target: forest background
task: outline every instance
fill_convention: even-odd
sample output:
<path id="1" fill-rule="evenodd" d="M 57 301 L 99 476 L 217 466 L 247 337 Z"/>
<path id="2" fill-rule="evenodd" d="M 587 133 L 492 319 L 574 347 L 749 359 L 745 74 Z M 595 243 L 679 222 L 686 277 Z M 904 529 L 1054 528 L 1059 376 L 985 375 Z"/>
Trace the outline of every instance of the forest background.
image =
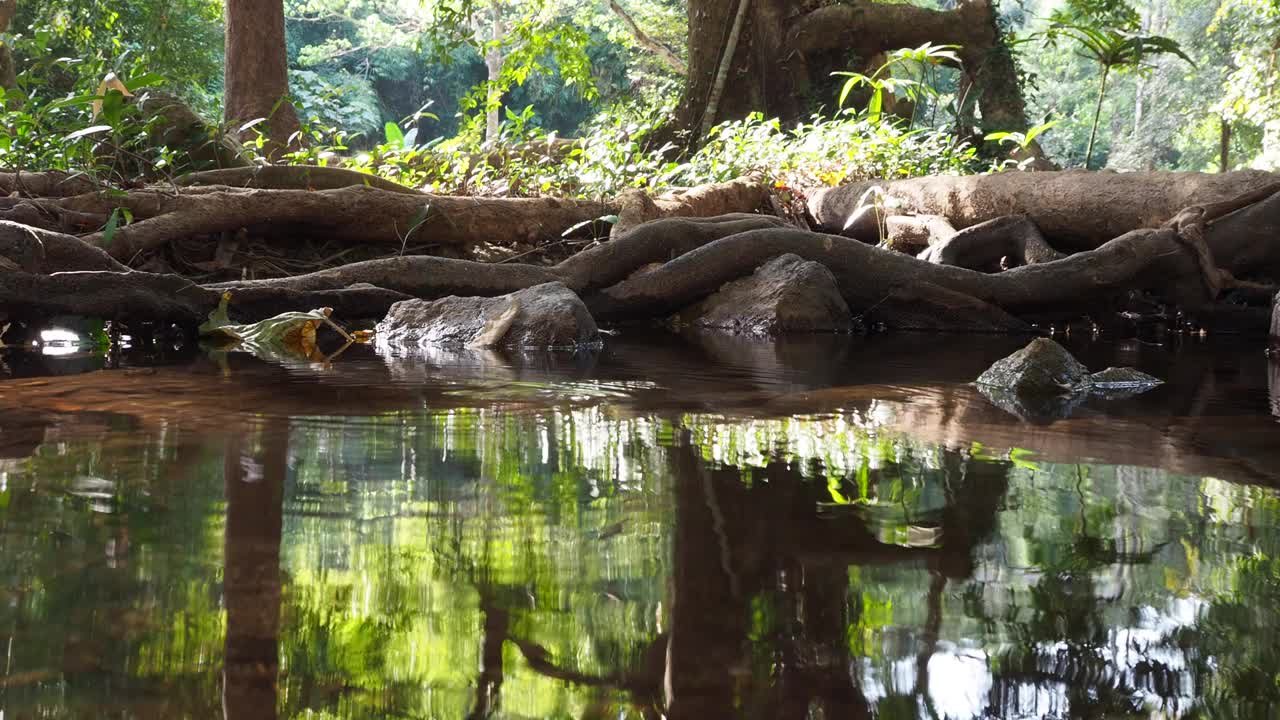
<path id="1" fill-rule="evenodd" d="M 284 0 L 290 93 L 303 128 L 289 161 L 362 169 L 429 191 L 465 194 L 603 196 L 631 187 L 651 189 L 721 181 L 757 171 L 795 186 L 834 185 L 862 178 L 979 171 L 1012 163 L 1001 150 L 1027 141 L 1026 134 L 984 139 L 966 128 L 966 98 L 955 71 L 927 60 L 934 47 L 890 65 L 886 94 L 910 101 L 891 120 L 870 109 L 865 94 L 841 98 L 842 76 L 800 98 L 809 121 L 797 127 L 757 115 L 719 125 L 691 143 L 655 133 L 676 110 L 684 78 L 688 7 L 678 0 L 547 0 L 451 5 L 449 0 Z M 1019 69 L 1029 119 L 1048 158 L 1062 167 L 1084 167 L 1096 113 L 1098 128 L 1090 168 L 1205 170 L 1280 166 L 1280 107 L 1274 90 L 1280 10 L 1274 0 L 1158 0 L 1130 3 L 1107 0 L 1007 0 L 999 6 L 999 23 Z M 177 95 L 204 118 L 223 118 L 223 9 L 221 0 L 71 0 L 57 3 L 19 2 L 3 41 L 13 52 L 0 137 L 0 164 L 16 169 L 83 169 L 103 163 L 93 148 L 117 124 L 93 102 L 105 77 L 120 78 L 133 93 L 153 88 Z M 1110 73 L 1101 99 L 1099 57 L 1062 27 L 1171 40 L 1175 52 L 1152 53 Z M 475 163 L 476 148 L 546 142 L 581 137 L 568 157 L 539 153 L 524 162 Z M 177 160 L 160 154 L 136 158 L 156 171 Z M 918 5 L 948 10 L 955 2 L 922 0 Z M 849 57 L 849 69 L 871 73 L 861 58 Z M 109 170 L 127 176 L 117 157 Z"/>

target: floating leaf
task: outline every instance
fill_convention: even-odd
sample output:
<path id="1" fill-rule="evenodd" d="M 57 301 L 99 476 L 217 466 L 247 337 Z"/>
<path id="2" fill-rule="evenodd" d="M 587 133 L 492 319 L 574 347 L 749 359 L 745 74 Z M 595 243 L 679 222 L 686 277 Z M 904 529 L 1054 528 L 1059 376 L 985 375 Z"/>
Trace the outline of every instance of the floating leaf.
<path id="1" fill-rule="evenodd" d="M 330 319 L 332 308 L 320 308 L 305 312 L 286 312 L 255 323 L 243 324 L 234 324 L 230 322 L 227 312 L 232 293 L 224 292 L 219 304 L 209 315 L 207 321 L 199 326 L 198 331 L 202 338 L 222 341 L 236 349 L 247 351 L 265 359 L 287 358 L 326 359 L 318 353 L 316 342 L 316 332 L 322 324 L 330 326 L 350 344 L 354 339 L 344 330 Z"/>

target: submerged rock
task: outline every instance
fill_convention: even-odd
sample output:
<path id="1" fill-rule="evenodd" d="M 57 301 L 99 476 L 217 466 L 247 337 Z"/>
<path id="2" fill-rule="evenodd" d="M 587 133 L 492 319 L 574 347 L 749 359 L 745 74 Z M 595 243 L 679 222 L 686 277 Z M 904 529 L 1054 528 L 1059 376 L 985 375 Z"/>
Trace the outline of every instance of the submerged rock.
<path id="1" fill-rule="evenodd" d="M 762 265 L 750 276 L 726 284 L 706 299 L 680 312 L 676 319 L 677 323 L 755 335 L 772 335 L 801 332 L 847 332 L 854 329 L 854 321 L 834 277 L 828 269 L 819 263 L 805 260 L 793 254 L 784 254 Z"/>
<path id="2" fill-rule="evenodd" d="M 1059 344 L 1047 338 L 1037 338 L 1022 349 L 996 362 L 976 379 L 979 391 L 995 405 L 1021 418 L 1034 421 L 1049 421 L 1066 417 L 1091 394 L 1111 399 L 1121 399 L 1139 394 L 1159 385 L 1163 381 L 1132 368 L 1109 368 L 1093 374 Z"/>
<path id="3" fill-rule="evenodd" d="M 408 300 L 395 303 L 375 331 L 379 346 L 396 349 L 435 347 L 470 348 L 497 347 L 545 348 L 594 346 L 600 344 L 600 336 L 596 323 L 579 297 L 559 282 L 544 284 L 499 297 L 448 297 L 436 300 Z"/>

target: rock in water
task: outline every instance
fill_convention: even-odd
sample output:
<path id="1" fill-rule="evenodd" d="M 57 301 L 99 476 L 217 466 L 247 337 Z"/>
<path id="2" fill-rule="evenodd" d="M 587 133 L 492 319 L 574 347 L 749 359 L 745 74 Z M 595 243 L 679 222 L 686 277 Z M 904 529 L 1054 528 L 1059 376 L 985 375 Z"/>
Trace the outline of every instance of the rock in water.
<path id="1" fill-rule="evenodd" d="M 793 254 L 786 254 L 771 260 L 758 268 L 751 276 L 727 283 L 714 294 L 679 313 L 675 322 L 745 334 L 773 335 L 800 332 L 847 332 L 855 328 L 850 310 L 840 293 L 835 278 L 828 269 L 819 263 L 805 260 Z"/>
<path id="2" fill-rule="evenodd" d="M 1121 399 L 1142 393 L 1163 383 L 1163 381 L 1133 368 L 1121 367 L 1109 367 L 1090 376 L 1092 391 L 1110 399 Z"/>
<path id="3" fill-rule="evenodd" d="M 1045 422 L 1068 417 L 1090 394 L 1112 399 L 1120 399 L 1138 394 L 1159 385 L 1163 381 L 1131 368 L 1110 368 L 1093 374 L 1055 341 L 1039 337 L 1022 349 L 995 363 L 976 380 L 980 392 L 998 407 L 1021 418 L 1035 422 Z"/>
<path id="4" fill-rule="evenodd" d="M 395 303 L 376 328 L 378 346 L 392 349 L 409 349 L 425 347 L 497 347 L 550 348 L 594 346 L 600 344 L 600 335 L 594 320 L 580 298 L 561 283 L 546 283 L 504 296 L 492 298 L 452 296 L 432 301 L 410 300 Z"/>
<path id="5" fill-rule="evenodd" d="M 1064 395 L 1088 390 L 1091 384 L 1089 370 L 1060 345 L 1051 339 L 1037 338 L 1022 349 L 996 362 L 978 377 L 977 383 L 980 387 L 1019 394 L 1050 395 Z"/>

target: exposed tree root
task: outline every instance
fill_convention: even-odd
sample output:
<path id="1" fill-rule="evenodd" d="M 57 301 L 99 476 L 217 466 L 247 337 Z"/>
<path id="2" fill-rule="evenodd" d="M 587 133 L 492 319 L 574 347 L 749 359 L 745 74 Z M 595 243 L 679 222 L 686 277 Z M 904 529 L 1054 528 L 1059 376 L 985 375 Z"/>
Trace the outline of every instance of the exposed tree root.
<path id="1" fill-rule="evenodd" d="M 956 233 L 956 229 L 943 217 L 935 215 L 893 215 L 885 219 L 885 241 L 890 248 L 900 252 L 916 255 L 923 249 L 946 240 Z"/>
<path id="2" fill-rule="evenodd" d="M 509 244 L 558 238 L 565 228 L 601 216 L 609 210 L 605 203 L 544 198 L 466 198 L 392 192 L 361 186 L 319 191 L 235 189 L 221 188 L 209 192 L 172 194 L 156 190 L 136 191 L 121 199 L 103 195 L 81 196 L 60 201 L 59 206 L 82 212 L 103 212 L 117 206 L 129 208 L 138 221 L 117 229 L 108 246 L 113 257 L 127 260 L 135 254 L 184 237 L 235 230 L 245 227 L 278 234 L 305 232 L 343 238 L 347 241 L 391 246 L 427 242 L 464 251 L 480 243 Z M 98 232 L 84 238 L 92 244 L 104 244 L 104 233 Z"/>
<path id="3" fill-rule="evenodd" d="M 9 221 L 0 221 L 0 257 L 8 260 L 14 269 L 35 273 L 47 273 L 63 271 L 100 270 L 123 272 L 129 269 L 112 258 L 105 252 L 69 235 L 49 231 Z"/>
<path id="4" fill-rule="evenodd" d="M 18 315 L 26 313 L 45 315 L 71 314 L 110 319 L 133 318 L 171 322 L 193 326 L 203 321 L 218 304 L 222 291 L 195 284 L 181 276 L 137 272 L 67 272 L 45 275 L 13 271 L 0 275 L 0 308 Z M 339 318 L 380 318 L 392 304 L 410 297 L 370 285 L 332 290 L 300 291 L 280 288 L 248 288 L 236 291 L 233 315 L 239 320 L 258 320 L 290 310 L 332 307 Z"/>
<path id="5" fill-rule="evenodd" d="M 175 275 L 128 272 L 91 243 L 66 235 L 0 222 L 0 257 L 9 271 L 0 270 L 0 311 L 12 313 L 74 313 L 113 317 L 127 315 L 194 323 L 214 307 L 222 290 L 234 290 L 236 319 L 255 320 L 284 311 L 330 305 L 341 318 L 378 318 L 399 299 L 500 295 L 555 281 L 580 294 L 597 320 L 620 322 L 662 319 L 689 306 L 780 255 L 793 254 L 828 267 L 851 310 L 869 322 L 897 328 L 992 332 L 1025 332 L 1040 318 L 1082 314 L 1138 290 L 1189 312 L 1194 318 L 1230 329 L 1266 329 L 1267 312 L 1222 303 L 1222 290 L 1244 288 L 1235 298 L 1265 304 L 1273 287 L 1236 278 L 1273 268 L 1279 251 L 1280 184 L 1256 189 L 1229 200 L 1184 208 L 1158 227 L 1134 229 L 1092 249 L 1065 256 L 1052 248 L 1028 216 L 1006 217 L 971 226 L 935 243 L 918 258 L 844 237 L 793 229 L 776 217 L 735 213 L 709 218 L 667 218 L 649 222 L 551 266 L 516 263 L 492 264 L 438 257 L 406 256 L 364 261 L 292 277 L 200 285 Z M 318 192 L 215 189 L 177 197 L 134 193 L 129 199 L 141 215 L 150 204 L 183 203 L 184 213 L 173 210 L 129 227 L 134 231 L 170 216 L 191 217 L 190 208 L 265 222 L 302 222 L 303 210 L 282 209 L 271 217 L 259 206 L 279 192 L 312 212 L 323 213 L 322 202 L 375 202 L 402 214 L 426 201 L 451 203 L 435 227 L 463 214 L 467 206 L 497 227 L 499 205 L 484 201 L 390 193 L 367 187 Z M 87 213 L 98 196 L 65 198 L 67 205 Z M 553 212 L 587 211 L 583 204 L 546 202 Z M 70 268 L 95 271 L 43 274 Z M 238 201 L 239 209 L 218 205 Z"/>
<path id="6" fill-rule="evenodd" d="M 1026 217 L 1018 215 L 999 218 L 966 228 L 932 245 L 917 257 L 931 263 L 956 266 L 985 271 L 999 271 L 1003 262 L 1009 267 L 1057 260 L 1066 256 L 1050 247 L 1037 226 Z"/>
<path id="7" fill-rule="evenodd" d="M 327 168 L 269 167 L 207 171 L 186 176 L 189 182 L 232 181 L 253 185 L 283 186 L 287 189 L 234 188 L 221 185 L 184 187 L 156 186 L 124 193 L 89 192 L 65 197 L 18 199 L 0 197 L 0 219 L 11 219 L 53 230 L 90 232 L 82 239 L 93 245 L 105 247 L 112 256 L 124 261 L 177 240 L 235 232 L 245 227 L 260 235 L 338 239 L 350 243 L 402 249 L 428 244 L 440 251 L 468 257 L 477 247 L 535 245 L 559 240 L 567 230 L 618 211 L 618 202 L 567 200 L 551 198 L 489 198 L 430 195 L 351 171 Z M 711 216 L 756 210 L 766 202 L 766 189 L 757 181 L 740 180 L 697 187 L 653 201 L 642 195 L 645 206 L 639 215 L 645 220 L 671 216 Z M 106 231 L 107 219 L 118 209 L 126 209 L 134 222 Z M 623 211 L 622 226 L 640 224 Z"/>
<path id="8" fill-rule="evenodd" d="M 180 186 L 224 186 L 242 188 L 312 190 L 331 190 L 355 186 L 366 186 L 397 193 L 420 194 L 417 190 L 377 176 L 341 168 L 309 166 L 281 165 L 230 168 L 189 173 L 178 178 L 175 183 Z"/>
<path id="9" fill-rule="evenodd" d="M 543 283 L 557 281 L 580 293 L 611 285 L 649 264 L 658 264 L 715 240 L 753 229 L 782 226 L 781 221 L 770 217 L 741 214 L 702 219 L 682 218 L 663 219 L 640 226 L 622 238 L 587 249 L 552 267 L 521 264 L 492 264 L 428 256 L 409 256 L 372 260 L 288 278 L 225 282 L 210 286 L 217 289 L 276 288 L 304 291 L 328 290 L 365 283 L 419 297 L 434 298 L 450 295 L 491 296 L 505 294 Z"/>
<path id="10" fill-rule="evenodd" d="M 1090 250 L 1132 229 L 1157 227 L 1188 206 L 1228 200 L 1276 182 L 1279 175 L 1260 171 L 1241 171 L 1218 174 L 1171 172 L 1129 173 L 1063 171 L 1055 172 L 1005 172 L 965 177 L 935 176 L 887 182 L 871 181 L 820 190 L 809 196 L 809 210 L 822 230 L 839 233 L 869 187 L 879 185 L 900 205 L 895 213 L 941 215 L 958 229 L 1008 215 L 1027 215 L 1058 250 Z M 873 222 L 864 230 L 848 233 L 870 243 L 876 240 Z"/>
<path id="11" fill-rule="evenodd" d="M 99 185 L 87 176 L 52 170 L 40 172 L 26 172 L 20 171 L 0 172 L 0 191 L 7 195 L 15 193 L 24 197 L 66 197 L 93 192 L 99 189 Z"/>
<path id="12" fill-rule="evenodd" d="M 768 198 L 768 189 L 760 180 L 743 178 L 721 183 L 703 185 L 651 198 L 640 190 L 625 192 L 618 197 L 619 219 L 611 232 L 614 238 L 643 223 L 666 217 L 712 217 L 735 213 L 752 212 L 765 206 Z"/>

